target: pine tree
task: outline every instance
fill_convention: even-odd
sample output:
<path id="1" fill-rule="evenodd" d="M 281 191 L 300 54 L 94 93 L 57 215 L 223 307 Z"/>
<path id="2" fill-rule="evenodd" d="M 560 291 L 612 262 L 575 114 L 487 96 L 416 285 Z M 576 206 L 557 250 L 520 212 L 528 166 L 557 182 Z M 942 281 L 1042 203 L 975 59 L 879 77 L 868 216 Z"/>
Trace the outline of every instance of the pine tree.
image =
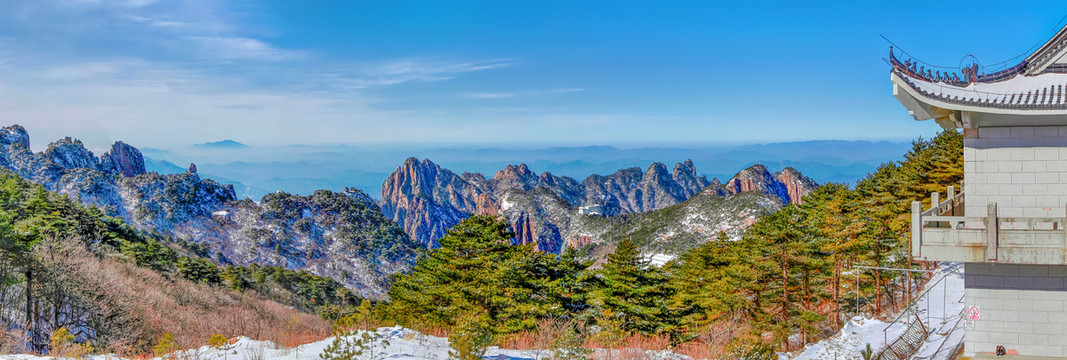
<path id="1" fill-rule="evenodd" d="M 744 264 L 743 254 L 737 244 L 726 239 L 723 233 L 718 241 L 710 241 L 681 255 L 677 265 L 671 269 L 670 285 L 673 292 L 670 302 L 671 313 L 679 317 L 679 331 L 690 334 L 698 334 L 707 331 L 710 325 L 724 316 L 742 313 L 750 309 L 753 305 L 743 290 L 748 287 L 752 279 L 751 270 Z"/>
<path id="2" fill-rule="evenodd" d="M 474 215 L 453 227 L 446 236 L 438 240 L 441 247 L 430 252 L 427 257 L 419 260 L 411 272 L 398 276 L 390 291 L 391 300 L 385 312 L 408 324 L 421 324 L 449 327 L 457 325 L 457 317 L 463 314 L 486 313 L 496 332 L 507 333 L 534 328 L 537 319 L 557 316 L 567 311 L 561 304 L 569 281 L 573 281 L 572 269 L 581 265 L 570 262 L 562 262 L 553 256 L 535 251 L 531 245 L 511 245 L 514 236 L 502 220 L 488 215 Z"/>
<path id="3" fill-rule="evenodd" d="M 594 283 L 588 293 L 590 305 L 613 312 L 623 318 L 624 329 L 650 334 L 654 334 L 672 329 L 674 320 L 667 307 L 671 292 L 666 273 L 658 268 L 650 266 L 642 258 L 634 242 L 628 239 L 619 242 L 614 253 L 609 256 L 601 271 L 597 273 Z"/>

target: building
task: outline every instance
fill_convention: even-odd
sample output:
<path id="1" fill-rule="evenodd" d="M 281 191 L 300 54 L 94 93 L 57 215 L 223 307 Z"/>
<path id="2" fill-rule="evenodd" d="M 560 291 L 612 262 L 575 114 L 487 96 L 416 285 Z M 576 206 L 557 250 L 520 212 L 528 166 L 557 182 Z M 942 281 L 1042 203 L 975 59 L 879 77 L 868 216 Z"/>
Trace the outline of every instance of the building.
<path id="1" fill-rule="evenodd" d="M 580 206 L 578 209 L 579 214 L 584 215 L 595 216 L 599 216 L 603 215 L 603 209 L 601 205 L 590 205 L 586 206 Z"/>
<path id="2" fill-rule="evenodd" d="M 965 295 L 967 308 L 975 310 L 977 316 L 965 329 L 964 357 L 1006 359 L 992 355 L 1001 345 L 1010 358 L 1067 358 L 1067 227 L 1067 94 L 1067 26 L 1020 63 L 1000 70 L 986 72 L 974 64 L 946 73 L 892 52 L 889 58 L 894 95 L 916 120 L 933 120 L 946 129 L 961 129 L 964 136 L 964 181 L 961 187 L 948 188 L 944 194 L 932 194 L 932 208 L 923 210 L 918 202 L 912 204 L 912 255 L 915 260 L 965 262 Z"/>

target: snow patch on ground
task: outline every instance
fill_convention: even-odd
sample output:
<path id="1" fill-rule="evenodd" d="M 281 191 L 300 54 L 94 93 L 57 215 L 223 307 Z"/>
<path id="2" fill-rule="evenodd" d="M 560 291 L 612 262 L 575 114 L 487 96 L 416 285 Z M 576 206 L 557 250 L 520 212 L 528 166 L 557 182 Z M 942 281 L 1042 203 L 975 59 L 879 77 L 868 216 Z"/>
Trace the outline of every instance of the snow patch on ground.
<path id="1" fill-rule="evenodd" d="M 678 256 L 668 254 L 658 253 L 650 254 L 644 256 L 644 260 L 650 265 L 657 267 L 661 267 L 665 265 L 670 261 L 675 259 Z"/>
<path id="2" fill-rule="evenodd" d="M 218 349 L 206 346 L 200 348 L 181 351 L 168 355 L 169 359 L 209 360 L 213 359 L 236 360 L 320 360 L 319 355 L 334 341 L 333 337 L 292 348 L 280 347 L 269 341 L 259 341 L 240 336 L 236 342 Z M 373 347 L 374 359 L 419 359 L 444 360 L 449 358 L 450 343 L 447 338 L 424 335 L 412 330 L 397 326 L 380 328 L 376 331 L 378 335 Z M 518 350 L 489 347 L 484 359 L 529 360 L 549 359 L 552 354 L 546 350 Z M 673 353 L 669 351 L 644 351 L 642 358 L 665 360 L 690 360 L 686 356 Z M 0 359 L 9 360 L 51 360 L 53 357 L 18 354 L 20 355 L 0 355 Z M 89 357 L 89 360 L 125 360 L 113 355 L 98 355 Z M 626 350 L 614 350 L 614 356 L 609 356 L 604 349 L 595 350 L 609 358 L 621 356 L 618 352 Z M 365 350 L 360 359 L 371 359 L 371 352 Z M 155 358 L 152 360 L 163 360 L 163 358 Z M 353 335 L 357 338 L 361 335 Z"/>

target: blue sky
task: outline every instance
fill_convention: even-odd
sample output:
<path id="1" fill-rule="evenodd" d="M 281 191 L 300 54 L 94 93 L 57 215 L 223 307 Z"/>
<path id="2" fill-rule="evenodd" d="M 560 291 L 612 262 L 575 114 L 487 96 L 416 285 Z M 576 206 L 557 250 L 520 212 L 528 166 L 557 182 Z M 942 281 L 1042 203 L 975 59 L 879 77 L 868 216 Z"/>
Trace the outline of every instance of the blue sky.
<path id="1" fill-rule="evenodd" d="M 272 1 L 36 0 L 0 2 L 0 120 L 29 128 L 37 150 L 60 136 L 76 136 L 97 149 L 117 139 L 139 146 L 170 148 L 229 138 L 253 145 L 304 144 L 609 144 L 745 143 L 821 139 L 907 139 L 935 134 L 936 124 L 912 120 L 891 95 L 883 34 L 926 62 L 955 66 L 968 53 L 987 64 L 1016 56 L 1045 39 L 1067 12 L 1063 1 L 1031 1 L 1020 7 L 1001 2 L 961 1 L 820 2 L 768 1 L 636 2 L 508 1 Z"/>

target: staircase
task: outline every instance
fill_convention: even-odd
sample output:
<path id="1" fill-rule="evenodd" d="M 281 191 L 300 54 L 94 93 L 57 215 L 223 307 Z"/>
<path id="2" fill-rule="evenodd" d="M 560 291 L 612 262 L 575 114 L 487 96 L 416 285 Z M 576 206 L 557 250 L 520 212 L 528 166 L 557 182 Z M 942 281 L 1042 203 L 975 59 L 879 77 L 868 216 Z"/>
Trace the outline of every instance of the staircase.
<path id="1" fill-rule="evenodd" d="M 926 327 L 922 322 L 918 315 L 916 314 L 902 335 L 887 346 L 876 358 L 880 360 L 907 360 L 920 348 L 925 341 L 929 333 Z"/>

